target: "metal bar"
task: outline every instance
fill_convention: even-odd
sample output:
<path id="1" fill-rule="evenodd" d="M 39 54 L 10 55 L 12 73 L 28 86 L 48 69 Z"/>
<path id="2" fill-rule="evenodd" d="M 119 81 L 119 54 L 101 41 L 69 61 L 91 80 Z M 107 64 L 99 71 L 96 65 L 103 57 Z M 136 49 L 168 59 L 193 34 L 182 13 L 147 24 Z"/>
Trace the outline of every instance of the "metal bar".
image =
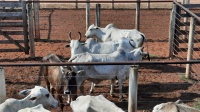
<path id="1" fill-rule="evenodd" d="M 61 63 L 39 63 L 41 62 L 35 63 L 5 63 L 1 62 L 0 65 L 1 66 L 61 66 L 68 65 L 66 66 L 81 65 L 88 65 L 86 66 L 91 65 L 139 65 L 154 64 L 163 64 L 161 65 L 168 64 L 200 64 L 200 60 L 192 60 L 190 61 L 154 61 L 146 62 L 140 61 L 136 61 L 120 62 L 79 62 L 73 63 L 69 62 Z"/>
<path id="2" fill-rule="evenodd" d="M 139 25 L 140 27 L 140 0 L 137 0 L 136 12 L 136 16 L 135 20 L 136 18 L 135 23 L 135 30 L 136 28 L 139 32 L 140 28 Z"/>
<path id="3" fill-rule="evenodd" d="M 4 102 L 6 99 L 6 88 L 5 79 L 4 70 L 1 66 L 0 69 L 0 86 L 1 84 L 0 88 L 1 92 L 0 93 L 0 104 Z"/>
<path id="4" fill-rule="evenodd" d="M 47 0 L 43 1 L 37 0 L 33 0 L 35 1 L 26 1 L 29 2 L 33 2 L 48 3 L 60 3 L 58 2 L 63 3 L 113 3 L 113 1 L 112 0 L 108 1 L 100 1 L 102 0 L 95 1 L 97 0 L 93 1 L 86 1 L 88 0 L 84 1 L 63 1 L 65 0 L 61 1 L 62 0 L 58 1 L 53 1 Z M 114 3 L 137 3 L 137 1 L 127 1 L 123 0 L 125 1 L 122 0 L 120 1 L 114 1 Z M 150 1 L 152 2 L 156 2 L 154 3 L 159 2 L 173 2 L 173 0 L 159 0 L 155 1 Z M 150 0 L 147 0 L 143 1 L 139 1 L 142 3 L 148 3 L 149 1 Z"/>
<path id="5" fill-rule="evenodd" d="M 192 12 L 183 6 L 179 3 L 175 1 L 173 2 L 178 5 L 180 7 L 185 11 L 188 13 L 186 14 L 188 14 L 196 19 L 200 22 L 200 18 Z"/>
<path id="6" fill-rule="evenodd" d="M 195 32 L 194 18 L 192 17 L 190 21 L 190 24 L 189 37 L 188 47 L 187 60 L 188 61 L 192 59 L 193 52 L 193 48 L 194 44 L 193 41 L 194 43 L 194 30 Z M 186 78 L 190 78 L 190 73 L 191 65 L 190 64 L 186 64 Z"/>
<path id="7" fill-rule="evenodd" d="M 170 21 L 169 34 L 169 53 L 168 54 L 171 59 L 173 55 L 173 51 L 174 47 L 173 44 L 174 40 L 175 26 L 175 16 L 176 6 L 174 3 L 173 6 L 171 13 Z"/>
<path id="8" fill-rule="evenodd" d="M 138 66 L 132 66 L 130 67 L 129 80 L 129 89 L 128 104 L 128 112 L 136 112 L 137 110 L 137 98 L 138 84 Z"/>

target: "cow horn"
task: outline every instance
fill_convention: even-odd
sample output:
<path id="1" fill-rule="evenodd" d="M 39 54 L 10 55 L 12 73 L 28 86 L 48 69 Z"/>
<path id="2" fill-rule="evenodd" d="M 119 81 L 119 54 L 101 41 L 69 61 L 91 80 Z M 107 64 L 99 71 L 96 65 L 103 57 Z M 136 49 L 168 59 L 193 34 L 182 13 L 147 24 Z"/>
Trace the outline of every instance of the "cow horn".
<path id="1" fill-rule="evenodd" d="M 72 40 L 71 33 L 70 31 L 69 34 L 69 39 Z"/>
<path id="2" fill-rule="evenodd" d="M 78 31 L 79 35 L 79 39 L 78 39 L 80 42 L 81 38 L 81 33 L 79 32 Z"/>
<path id="3" fill-rule="evenodd" d="M 129 44 L 134 48 L 136 47 L 132 45 L 130 41 L 134 41 L 132 40 L 133 39 L 129 40 Z"/>

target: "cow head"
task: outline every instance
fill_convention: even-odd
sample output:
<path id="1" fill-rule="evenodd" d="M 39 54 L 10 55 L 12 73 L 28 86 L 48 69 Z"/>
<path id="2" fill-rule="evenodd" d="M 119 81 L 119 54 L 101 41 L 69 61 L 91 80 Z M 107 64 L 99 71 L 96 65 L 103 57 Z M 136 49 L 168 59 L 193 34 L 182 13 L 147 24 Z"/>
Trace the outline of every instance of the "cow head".
<path id="1" fill-rule="evenodd" d="M 92 25 L 91 24 L 85 34 L 86 38 L 89 38 L 96 35 L 98 32 L 99 27 L 93 24 Z"/>
<path id="2" fill-rule="evenodd" d="M 65 82 L 66 86 L 65 84 L 64 94 L 69 95 L 70 95 L 71 98 L 69 99 L 75 100 L 77 96 L 77 83 L 76 79 L 77 75 L 79 75 L 84 71 L 82 70 L 77 71 L 79 72 L 70 71 L 66 73 L 63 77 L 65 80 Z"/>
<path id="3" fill-rule="evenodd" d="M 71 56 L 74 56 L 76 54 L 84 52 L 83 51 L 83 49 L 82 45 L 86 44 L 85 43 L 81 43 L 80 41 L 81 37 L 81 33 L 79 31 L 79 39 L 77 40 L 73 40 L 71 36 L 71 31 L 69 34 L 70 43 L 66 44 L 65 47 L 67 47 L 65 48 L 70 47 L 71 52 Z"/>

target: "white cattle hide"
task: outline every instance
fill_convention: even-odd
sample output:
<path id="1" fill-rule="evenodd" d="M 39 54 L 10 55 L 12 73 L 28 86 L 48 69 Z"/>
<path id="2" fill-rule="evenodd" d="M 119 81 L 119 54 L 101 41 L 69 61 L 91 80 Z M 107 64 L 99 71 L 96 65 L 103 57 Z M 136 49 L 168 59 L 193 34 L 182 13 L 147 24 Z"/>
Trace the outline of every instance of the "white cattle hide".
<path id="1" fill-rule="evenodd" d="M 36 86 L 32 89 L 29 89 L 20 91 L 19 94 L 27 97 L 24 98 L 19 100 L 17 99 L 11 98 L 7 99 L 4 103 L 0 104 L 0 112 L 16 112 L 20 110 L 21 109 L 25 109 L 23 108 L 38 106 L 36 105 L 41 104 L 45 107 L 43 108 L 48 108 L 52 107 L 53 108 L 57 108 L 58 104 L 58 101 L 54 99 L 52 95 L 50 94 L 48 90 L 40 86 Z M 27 96 L 25 95 L 30 94 Z"/>
<path id="2" fill-rule="evenodd" d="M 22 109 L 17 112 L 50 112 L 50 111 L 45 109 L 42 105 L 43 104 L 40 104 L 34 107 Z"/>
<path id="3" fill-rule="evenodd" d="M 119 29 L 114 26 L 114 24 L 110 23 L 112 24 L 109 24 L 104 28 L 99 27 L 94 25 L 95 24 L 90 25 L 87 31 L 86 32 L 85 36 L 88 38 L 95 36 L 96 36 L 98 40 L 105 42 L 106 41 L 112 41 L 117 40 L 121 38 L 129 38 L 133 40 L 136 44 L 135 48 L 136 47 L 142 47 L 143 43 L 146 39 L 145 35 L 137 30 L 135 29 Z"/>
<path id="4" fill-rule="evenodd" d="M 175 102 L 172 102 L 162 103 L 155 106 L 154 107 L 152 112 L 200 112 L 200 110 L 198 110 L 187 105 L 183 103 L 179 100 Z"/>
<path id="5" fill-rule="evenodd" d="M 96 96 L 92 96 L 88 95 L 86 96 L 80 96 L 74 101 L 72 101 L 70 105 L 73 111 L 74 112 L 124 112 L 121 108 L 117 107 L 114 103 L 108 100 L 102 95 Z"/>
<path id="6" fill-rule="evenodd" d="M 77 85 L 78 89 L 80 86 L 85 80 L 89 80 L 95 83 L 99 83 L 102 80 L 109 80 L 117 78 L 119 82 L 118 84 L 119 86 L 119 92 L 120 90 L 119 98 L 122 99 L 122 87 L 123 83 L 126 79 L 126 77 L 128 77 L 130 65 L 95 65 L 93 66 L 75 66 L 74 69 L 75 71 L 80 70 L 84 70 L 84 71 L 81 75 L 76 77 L 77 83 Z M 81 53 L 74 56 L 69 59 L 69 62 L 110 62 L 117 62 L 134 61 L 138 61 L 142 60 L 143 55 L 146 55 L 146 53 L 142 52 L 142 48 L 137 48 L 130 52 L 127 52 L 123 49 L 119 49 L 116 51 L 110 54 L 99 54 Z M 113 88 L 111 88 L 111 91 L 113 91 Z M 83 90 L 80 91 L 83 93 Z M 80 89 L 82 89 L 81 87 Z"/>

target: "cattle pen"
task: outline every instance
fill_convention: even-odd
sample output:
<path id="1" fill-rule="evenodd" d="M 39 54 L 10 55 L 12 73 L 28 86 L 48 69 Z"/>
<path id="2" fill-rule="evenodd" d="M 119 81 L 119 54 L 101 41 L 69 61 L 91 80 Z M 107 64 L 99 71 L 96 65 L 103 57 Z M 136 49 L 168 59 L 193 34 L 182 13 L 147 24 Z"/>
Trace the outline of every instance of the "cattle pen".
<path id="1" fill-rule="evenodd" d="M 120 102 L 118 99 L 118 86 L 115 86 L 114 97 L 109 96 L 109 81 L 104 81 L 99 84 L 91 95 L 97 95 L 102 94 L 107 98 L 125 111 L 134 112 L 150 112 L 156 104 L 163 103 L 170 101 L 175 101 L 179 99 L 191 106 L 196 107 L 199 105 L 200 92 L 199 83 L 199 49 L 198 42 L 199 44 L 199 15 L 198 13 L 200 9 L 199 4 L 184 4 L 167 0 L 157 1 L 148 0 L 148 1 L 141 0 L 131 1 L 107 0 L 109 1 L 83 1 L 79 0 L 71 1 L 27 1 L 27 5 L 32 4 L 33 6 L 31 18 L 33 19 L 32 35 L 34 38 L 34 58 L 29 55 L 22 52 L 0 52 L 0 65 L 2 68 L 0 72 L 0 85 L 4 85 L 0 89 L 5 91 L 1 93 L 0 98 L 1 103 L 6 98 L 21 98 L 20 96 L 16 95 L 20 90 L 30 88 L 36 85 L 40 85 L 45 86 L 44 77 L 40 75 L 40 66 L 83 65 L 87 66 L 90 65 L 131 65 L 131 73 L 132 77 L 124 83 L 123 91 L 125 100 Z M 81 41 L 85 42 L 86 39 L 83 35 L 90 24 L 95 24 L 101 27 L 105 27 L 108 23 L 114 23 L 118 28 L 137 29 L 145 34 L 147 38 L 151 61 L 149 62 L 146 60 L 139 62 L 125 62 L 103 63 L 57 63 L 53 64 L 49 63 L 41 63 L 41 58 L 49 53 L 54 53 L 60 56 L 63 60 L 67 61 L 70 57 L 70 49 L 63 47 L 71 41 L 68 38 L 69 32 L 72 32 L 72 39 L 78 39 L 78 32 L 80 31 L 82 35 Z M 88 95 L 90 85 L 89 81 L 85 81 L 85 91 Z M 69 105 L 66 105 L 64 110 L 71 112 Z M 1 46 L 7 48 L 13 47 L 13 45 L 8 44 Z M 139 65 L 138 69 L 134 69 L 134 65 Z M 56 110 L 52 110 L 52 112 L 56 112 L 60 109 Z M 148 50 L 145 46 L 144 51 Z M 132 83 L 130 79 L 135 80 Z M 62 96 L 65 100 L 65 95 Z M 193 44 L 187 44 L 191 42 Z M 30 12 L 26 14 L 31 14 Z"/>

